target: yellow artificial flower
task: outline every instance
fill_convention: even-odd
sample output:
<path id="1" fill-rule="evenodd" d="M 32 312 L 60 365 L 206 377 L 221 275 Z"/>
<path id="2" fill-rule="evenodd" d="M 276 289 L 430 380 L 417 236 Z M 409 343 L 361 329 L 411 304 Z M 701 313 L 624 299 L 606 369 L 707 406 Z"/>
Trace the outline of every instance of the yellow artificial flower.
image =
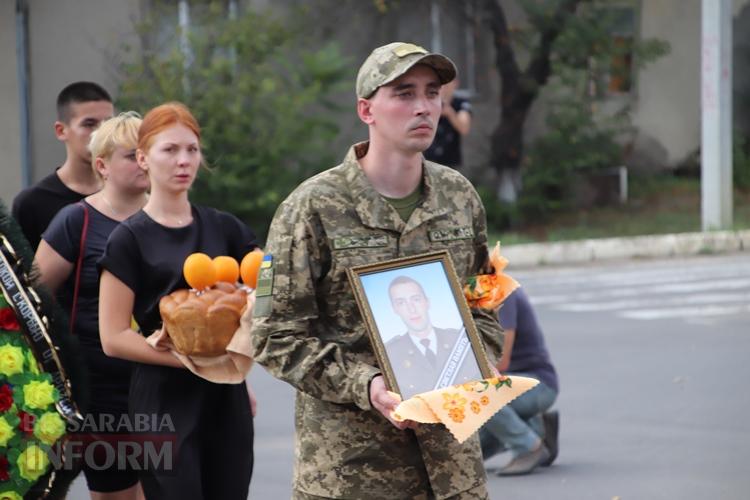
<path id="1" fill-rule="evenodd" d="M 15 374 L 23 372 L 23 365 L 24 357 L 23 350 L 19 347 L 6 344 L 0 346 L 0 373 L 7 377 Z"/>
<path id="2" fill-rule="evenodd" d="M 27 350 L 27 360 L 29 367 L 29 372 L 34 375 L 38 375 L 40 372 L 37 361 L 36 360 L 31 350 Z M 0 500 L 2 500 L 1 496 Z"/>
<path id="3" fill-rule="evenodd" d="M 31 445 L 24 450 L 19 456 L 17 460 L 18 469 L 21 477 L 30 481 L 36 481 L 41 475 L 45 473 L 49 465 L 49 459 L 45 451 L 36 445 Z"/>
<path id="4" fill-rule="evenodd" d="M 55 402 L 54 397 L 54 388 L 50 382 L 46 381 L 32 381 L 22 387 L 26 406 L 37 409 L 44 409 Z"/>
<path id="5" fill-rule="evenodd" d="M 7 491 L 5 492 L 1 492 L 0 495 L 0 500 L 23 500 L 23 497 L 18 494 L 18 493 L 11 491 Z"/>
<path id="6" fill-rule="evenodd" d="M 15 430 L 7 421 L 4 417 L 0 417 L 0 446 L 6 447 L 8 442 L 15 434 Z"/>
<path id="7" fill-rule="evenodd" d="M 34 435 L 47 445 L 52 445 L 66 432 L 65 424 L 59 414 L 51 412 L 47 412 L 36 420 L 34 428 Z"/>

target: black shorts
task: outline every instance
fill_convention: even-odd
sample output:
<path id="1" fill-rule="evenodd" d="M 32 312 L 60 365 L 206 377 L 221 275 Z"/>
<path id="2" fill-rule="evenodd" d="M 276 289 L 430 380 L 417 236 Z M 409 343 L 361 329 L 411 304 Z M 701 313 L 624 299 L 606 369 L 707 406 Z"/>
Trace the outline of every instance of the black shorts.
<path id="1" fill-rule="evenodd" d="M 95 470 L 85 465 L 83 470 L 89 490 L 95 492 L 106 493 L 115 492 L 127 489 L 135 485 L 138 481 L 138 475 L 137 471 L 131 470 L 119 470 L 115 467 L 111 469 L 103 470 Z"/>
<path id="2" fill-rule="evenodd" d="M 90 425 L 81 429 L 80 436 L 87 446 L 96 446 L 96 441 L 101 441 L 103 445 L 108 446 L 110 451 L 117 450 L 117 440 L 127 440 L 127 430 L 115 428 L 122 417 L 128 420 L 127 396 L 128 386 L 99 388 L 95 383 L 92 387 L 91 404 L 89 410 L 85 416 L 88 422 L 94 422 L 94 428 Z M 106 462 L 102 460 L 92 460 L 93 454 L 88 456 L 88 461 L 84 450 L 83 464 L 82 468 L 89 490 L 93 492 L 108 493 L 127 489 L 135 485 L 138 481 L 138 471 L 133 469 L 128 462 L 115 459 L 111 465 L 106 467 Z M 101 428 L 103 422 L 106 427 L 108 421 L 111 428 Z M 106 414 L 106 419 L 101 419 Z"/>

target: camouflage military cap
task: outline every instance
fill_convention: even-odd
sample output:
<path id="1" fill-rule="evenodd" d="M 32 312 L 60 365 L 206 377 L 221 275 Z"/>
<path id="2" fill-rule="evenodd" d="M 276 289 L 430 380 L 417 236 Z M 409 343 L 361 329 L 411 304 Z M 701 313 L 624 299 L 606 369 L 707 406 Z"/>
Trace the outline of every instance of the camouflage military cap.
<path id="1" fill-rule="evenodd" d="M 430 53 L 425 49 L 414 44 L 401 42 L 395 42 L 377 48 L 371 53 L 359 69 L 356 84 L 356 92 L 358 97 L 365 98 L 370 98 L 378 88 L 394 80 L 404 74 L 416 64 L 425 64 L 435 70 L 442 84 L 448 83 L 456 77 L 457 70 L 453 62 L 448 58 L 440 54 Z"/>

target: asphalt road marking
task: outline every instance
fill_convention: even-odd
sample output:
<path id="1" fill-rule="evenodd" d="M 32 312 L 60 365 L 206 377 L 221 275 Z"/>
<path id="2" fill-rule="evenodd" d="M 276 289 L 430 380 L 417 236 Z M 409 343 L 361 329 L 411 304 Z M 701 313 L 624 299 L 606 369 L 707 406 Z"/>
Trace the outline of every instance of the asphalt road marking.
<path id="1" fill-rule="evenodd" d="M 535 271 L 521 272 L 516 275 L 509 271 L 528 291 L 531 300 L 536 306 L 569 313 L 612 313 L 618 317 L 631 320 L 648 321 L 664 319 L 681 319 L 689 323 L 715 324 L 723 318 L 746 315 L 750 312 L 750 259 L 743 256 L 730 260 L 713 261 L 709 259 L 662 262 L 657 266 L 645 267 L 641 264 L 634 268 L 632 263 L 625 263 L 621 266 L 571 268 L 539 274 Z"/>

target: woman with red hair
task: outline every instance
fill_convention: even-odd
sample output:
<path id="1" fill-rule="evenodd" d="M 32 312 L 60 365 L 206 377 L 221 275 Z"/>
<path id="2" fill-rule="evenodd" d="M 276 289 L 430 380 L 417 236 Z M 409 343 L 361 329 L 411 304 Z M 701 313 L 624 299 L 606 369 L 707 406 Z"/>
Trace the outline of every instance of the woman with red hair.
<path id="1" fill-rule="evenodd" d="M 147 498 L 170 499 L 247 499 L 253 464 L 253 427 L 251 409 L 254 405 L 244 384 L 216 384 L 194 375 L 172 354 L 154 349 L 146 343 L 144 336 L 131 328 L 131 314 L 146 336 L 162 328 L 158 300 L 177 289 L 189 288 L 182 275 L 182 264 L 188 255 L 200 251 L 210 256 L 227 255 L 239 259 L 257 246 L 255 235 L 247 226 L 231 214 L 190 203 L 188 195 L 202 161 L 199 124 L 187 107 L 175 102 L 158 106 L 147 113 L 139 130 L 137 160 L 141 168 L 148 172 L 151 180 L 151 195 L 143 209 L 121 224 L 109 238 L 104 255 L 99 262 L 101 273 L 100 296 L 100 332 L 103 349 L 107 355 L 134 361 L 129 398 L 130 416 L 135 420 L 145 414 L 151 422 L 160 422 L 160 430 L 173 433 L 172 451 L 175 455 L 141 471 L 141 481 Z"/>

